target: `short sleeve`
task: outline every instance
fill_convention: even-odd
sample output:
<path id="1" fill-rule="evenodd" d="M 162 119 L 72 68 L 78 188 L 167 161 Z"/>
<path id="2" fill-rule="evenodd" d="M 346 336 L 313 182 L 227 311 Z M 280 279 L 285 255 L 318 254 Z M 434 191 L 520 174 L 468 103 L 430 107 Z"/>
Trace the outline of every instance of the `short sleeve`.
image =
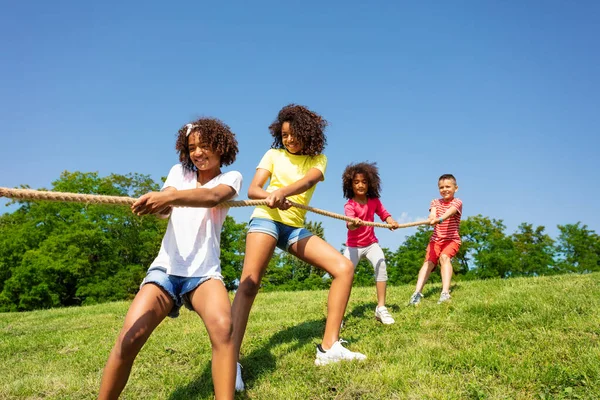
<path id="1" fill-rule="evenodd" d="M 236 171 L 229 171 L 223 175 L 220 184 L 224 184 L 229 186 L 233 188 L 238 196 L 239 195 L 242 185 L 243 178 L 240 172 Z"/>
<path id="2" fill-rule="evenodd" d="M 272 149 L 269 149 L 264 155 L 260 161 L 257 167 L 257 169 L 259 168 L 267 170 L 271 173 L 273 173 L 273 163 L 274 165 L 273 157 L 274 153 Z"/>
<path id="3" fill-rule="evenodd" d="M 462 202 L 460 199 L 456 198 L 454 198 L 451 203 L 451 206 L 457 209 L 458 214 L 462 215 Z"/>
<path id="4" fill-rule="evenodd" d="M 313 158 L 313 164 L 310 168 L 315 168 L 319 170 L 323 175 L 323 181 L 324 179 L 327 166 L 327 157 L 323 154 L 321 154 L 314 157 Z"/>
<path id="5" fill-rule="evenodd" d="M 170 170 L 166 180 L 162 186 L 161 191 L 165 190 L 166 188 L 171 187 L 178 188 L 181 184 L 183 176 L 183 168 L 181 164 L 176 164 Z"/>
<path id="6" fill-rule="evenodd" d="M 435 199 L 430 202 L 429 211 L 431 211 L 431 209 L 438 206 L 437 201 L 436 199 Z"/>

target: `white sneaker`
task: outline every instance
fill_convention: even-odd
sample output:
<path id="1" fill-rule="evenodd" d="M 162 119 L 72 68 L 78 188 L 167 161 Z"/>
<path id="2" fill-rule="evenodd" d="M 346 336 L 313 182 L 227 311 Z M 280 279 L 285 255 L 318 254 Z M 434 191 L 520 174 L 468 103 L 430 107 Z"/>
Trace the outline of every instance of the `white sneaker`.
<path id="1" fill-rule="evenodd" d="M 357 352 L 353 352 L 343 347 L 342 343 L 348 343 L 344 340 L 340 339 L 336 341 L 330 349 L 326 351 L 322 350 L 321 345 L 317 346 L 315 365 L 320 366 L 341 361 L 352 360 L 365 360 L 367 357 L 363 354 Z"/>
<path id="2" fill-rule="evenodd" d="M 235 386 L 235 390 L 239 392 L 240 392 L 245 390 L 245 386 L 242 377 L 241 370 L 242 368 L 240 363 L 238 361 L 237 366 L 236 375 Z"/>
<path id="3" fill-rule="evenodd" d="M 386 325 L 389 325 L 394 323 L 395 321 L 385 306 L 378 306 L 380 307 L 376 307 L 375 314 L 376 319 L 380 321 L 382 323 Z"/>
<path id="4" fill-rule="evenodd" d="M 416 306 L 420 304 L 421 300 L 424 296 L 419 292 L 415 292 L 411 297 L 409 302 L 408 305 L 411 306 Z"/>
<path id="5" fill-rule="evenodd" d="M 440 304 L 448 301 L 451 300 L 451 297 L 449 292 L 442 292 L 439 299 L 437 304 Z"/>

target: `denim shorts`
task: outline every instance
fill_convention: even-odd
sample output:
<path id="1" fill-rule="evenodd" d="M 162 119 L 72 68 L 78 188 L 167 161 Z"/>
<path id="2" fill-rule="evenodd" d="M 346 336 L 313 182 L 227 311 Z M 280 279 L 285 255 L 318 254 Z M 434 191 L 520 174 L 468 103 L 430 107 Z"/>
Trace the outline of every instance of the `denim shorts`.
<path id="1" fill-rule="evenodd" d="M 248 233 L 255 232 L 264 233 L 274 237 L 277 241 L 277 247 L 288 252 L 288 248 L 295 243 L 305 238 L 312 236 L 314 234 L 305 228 L 301 228 L 289 226 L 280 222 L 262 218 L 252 218 L 249 223 Z"/>
<path id="2" fill-rule="evenodd" d="M 160 267 L 151 267 L 147 272 L 147 274 L 140 286 L 140 289 L 144 284 L 152 283 L 165 290 L 175 303 L 168 316 L 172 318 L 178 317 L 181 306 L 185 305 L 187 309 L 194 310 L 189 299 L 189 294 L 203 283 L 211 279 L 217 279 L 223 282 L 222 275 L 214 275 L 198 277 L 184 277 L 166 274 L 166 268 Z"/>

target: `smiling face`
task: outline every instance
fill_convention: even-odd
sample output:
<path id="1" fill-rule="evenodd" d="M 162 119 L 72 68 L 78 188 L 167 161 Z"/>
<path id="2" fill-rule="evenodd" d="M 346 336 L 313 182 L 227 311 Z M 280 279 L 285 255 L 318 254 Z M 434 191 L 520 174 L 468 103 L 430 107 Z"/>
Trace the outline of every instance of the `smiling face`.
<path id="1" fill-rule="evenodd" d="M 214 151 L 206 144 L 202 142 L 201 137 L 199 133 L 193 133 L 188 138 L 188 146 L 190 158 L 193 163 L 199 171 L 219 170 L 221 165 L 221 157 L 220 153 Z"/>
<path id="2" fill-rule="evenodd" d="M 287 151 L 293 154 L 301 154 L 303 147 L 302 143 L 298 139 L 293 133 L 291 127 L 290 123 L 286 121 L 281 126 L 282 142 Z"/>
<path id="3" fill-rule="evenodd" d="M 458 190 L 458 186 L 456 185 L 456 181 L 452 179 L 442 179 L 438 182 L 438 186 L 440 194 L 445 201 L 451 201 L 454 197 L 455 192 Z"/>

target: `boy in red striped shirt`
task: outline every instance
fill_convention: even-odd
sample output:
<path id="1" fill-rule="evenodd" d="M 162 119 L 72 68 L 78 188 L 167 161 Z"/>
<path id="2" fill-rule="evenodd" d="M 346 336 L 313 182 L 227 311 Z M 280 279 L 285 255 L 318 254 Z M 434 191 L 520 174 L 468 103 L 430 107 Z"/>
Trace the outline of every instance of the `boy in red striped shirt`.
<path id="1" fill-rule="evenodd" d="M 438 187 L 442 198 L 432 200 L 430 207 L 429 224 L 435 228 L 427 248 L 425 261 L 419 272 L 415 293 L 411 297 L 408 305 L 418 305 L 423 297 L 421 292 L 427 280 L 439 261 L 442 280 L 442 292 L 439 299 L 438 304 L 450 300 L 450 286 L 453 269 L 451 260 L 458 252 L 461 242 L 459 234 L 460 219 L 462 214 L 462 201 L 453 196 L 458 189 L 455 177 L 450 174 L 443 174 L 438 181 Z"/>

